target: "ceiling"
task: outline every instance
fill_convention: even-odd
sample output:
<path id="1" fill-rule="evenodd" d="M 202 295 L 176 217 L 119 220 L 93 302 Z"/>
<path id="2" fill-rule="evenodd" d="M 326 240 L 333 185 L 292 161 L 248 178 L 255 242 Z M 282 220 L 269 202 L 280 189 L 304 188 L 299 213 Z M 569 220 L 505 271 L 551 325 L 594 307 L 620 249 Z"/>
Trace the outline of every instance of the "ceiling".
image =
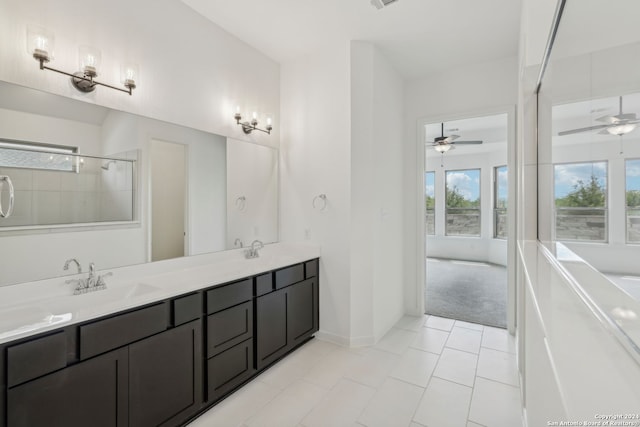
<path id="1" fill-rule="evenodd" d="M 181 0 L 186 4 L 205 17 L 245 42 L 261 51 L 277 62 L 282 63 L 313 53 L 317 50 L 353 40 L 369 41 L 376 44 L 404 78 L 411 79 L 465 65 L 500 59 L 517 55 L 520 21 L 520 0 L 400 0 L 380 10 L 372 6 L 368 0 Z"/>

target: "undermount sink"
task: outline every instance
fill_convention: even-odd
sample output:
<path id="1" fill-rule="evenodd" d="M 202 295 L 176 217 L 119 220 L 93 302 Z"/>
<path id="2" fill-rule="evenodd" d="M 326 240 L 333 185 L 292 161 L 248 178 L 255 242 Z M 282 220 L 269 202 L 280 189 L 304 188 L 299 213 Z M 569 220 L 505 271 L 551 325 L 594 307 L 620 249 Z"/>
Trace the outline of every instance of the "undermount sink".
<path id="1" fill-rule="evenodd" d="M 84 301 L 89 300 L 99 302 L 103 301 L 106 302 L 118 300 L 127 300 L 159 291 L 161 288 L 143 283 L 135 283 L 129 285 L 107 286 L 107 288 L 103 290 L 98 290 L 79 295 L 72 297 L 75 299 Z"/>

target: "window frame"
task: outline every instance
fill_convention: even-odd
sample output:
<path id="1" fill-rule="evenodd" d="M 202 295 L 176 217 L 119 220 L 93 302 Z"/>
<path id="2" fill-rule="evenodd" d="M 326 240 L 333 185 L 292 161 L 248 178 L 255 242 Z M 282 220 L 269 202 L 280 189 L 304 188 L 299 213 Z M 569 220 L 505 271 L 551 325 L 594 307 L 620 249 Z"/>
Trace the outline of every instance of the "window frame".
<path id="1" fill-rule="evenodd" d="M 0 168 L 18 168 L 23 169 L 66 172 L 78 172 L 80 159 L 77 146 L 69 146 L 43 143 L 10 139 L 0 138 L 0 149 L 14 150 L 19 151 L 24 151 L 49 154 L 59 156 L 71 156 L 73 158 L 68 169 L 52 168 L 40 167 L 32 165 L 31 166 L 2 164 L 0 159 Z"/>
<path id="2" fill-rule="evenodd" d="M 628 162 L 640 162 L 640 158 L 625 158 L 624 179 L 624 196 L 625 218 L 625 243 L 628 245 L 640 245 L 640 240 L 634 241 L 629 240 L 629 209 L 640 210 L 640 207 L 636 207 L 630 208 L 627 204 L 627 198 L 628 168 Z"/>
<path id="3" fill-rule="evenodd" d="M 610 176 L 609 159 L 599 159 L 597 160 L 588 160 L 553 163 L 553 198 L 552 202 L 553 212 L 553 236 L 555 241 L 575 243 L 598 244 L 608 244 L 610 240 L 609 235 L 610 231 L 609 222 L 609 184 L 611 181 Z M 557 222 L 558 208 L 556 204 L 557 197 L 556 190 L 556 167 L 563 165 L 588 165 L 598 163 L 605 163 L 605 179 L 606 179 L 604 195 L 605 194 L 604 207 L 600 208 L 596 207 L 588 207 L 560 208 L 568 210 L 602 210 L 604 214 L 604 224 L 605 228 L 603 240 L 579 239 L 572 239 L 558 238 L 557 233 Z"/>
<path id="4" fill-rule="evenodd" d="M 425 234 L 429 236 L 435 236 L 436 213 L 436 209 L 435 207 L 436 203 L 435 178 L 435 170 L 431 171 L 424 171 L 425 178 L 424 182 L 425 188 Z M 426 189 L 426 178 L 427 174 L 433 174 L 433 181 L 434 189 L 433 193 L 434 207 L 431 209 L 427 208 L 426 203 L 426 196 L 427 198 Z M 429 233 L 426 226 L 427 220 L 427 214 L 431 211 L 433 218 L 433 233 Z"/>
<path id="5" fill-rule="evenodd" d="M 498 173 L 499 169 L 504 168 L 508 174 L 508 165 L 504 165 L 494 166 L 493 169 L 493 178 L 494 182 L 493 189 L 494 193 L 493 202 L 493 239 L 507 240 L 508 238 L 508 226 L 506 231 L 507 233 L 504 237 L 498 235 L 498 231 L 497 222 L 499 211 L 506 215 L 508 214 L 508 195 L 507 198 L 507 207 L 503 208 L 498 207 L 499 184 Z M 507 195 L 508 193 L 508 180 L 507 182 Z"/>
<path id="6" fill-rule="evenodd" d="M 444 235 L 451 237 L 465 237 L 482 238 L 482 168 L 466 168 L 464 169 L 453 169 L 444 171 L 444 202 L 445 220 Z M 447 180 L 448 174 L 451 172 L 466 172 L 469 171 L 478 171 L 478 208 L 450 208 L 447 204 L 448 185 Z M 448 222 L 449 210 L 451 209 L 478 210 L 478 215 L 479 229 L 477 234 L 450 234 L 448 231 L 449 220 Z"/>

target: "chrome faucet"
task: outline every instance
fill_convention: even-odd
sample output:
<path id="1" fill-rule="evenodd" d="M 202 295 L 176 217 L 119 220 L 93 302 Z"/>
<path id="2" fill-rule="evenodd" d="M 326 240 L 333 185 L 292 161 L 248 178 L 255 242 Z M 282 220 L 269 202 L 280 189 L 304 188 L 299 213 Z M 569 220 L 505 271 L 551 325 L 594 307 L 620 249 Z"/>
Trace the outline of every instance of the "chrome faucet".
<path id="1" fill-rule="evenodd" d="M 259 240 L 254 240 L 251 244 L 250 248 L 245 251 L 245 256 L 247 259 L 251 259 L 259 257 L 259 253 L 258 250 L 263 248 L 264 246 L 263 242 Z"/>
<path id="2" fill-rule="evenodd" d="M 240 238 L 236 238 L 234 242 L 234 247 L 240 246 L 238 247 L 243 248 L 243 243 L 241 239 Z"/>
<path id="3" fill-rule="evenodd" d="M 82 273 L 82 269 L 80 263 L 74 258 L 67 260 L 64 265 L 63 270 L 68 270 L 69 268 L 70 263 L 75 263 L 78 271 L 78 274 Z"/>
<path id="4" fill-rule="evenodd" d="M 114 275 L 110 272 L 96 276 L 95 271 L 95 265 L 93 262 L 89 264 L 89 274 L 87 278 L 73 279 L 66 280 L 66 284 L 75 284 L 74 295 L 82 294 L 99 290 L 106 289 L 106 285 L 104 278 Z M 81 268 L 78 262 L 75 259 L 67 261 L 65 265 L 68 269 L 68 263 L 74 261 L 75 261 L 78 266 L 79 273 L 81 273 Z"/>

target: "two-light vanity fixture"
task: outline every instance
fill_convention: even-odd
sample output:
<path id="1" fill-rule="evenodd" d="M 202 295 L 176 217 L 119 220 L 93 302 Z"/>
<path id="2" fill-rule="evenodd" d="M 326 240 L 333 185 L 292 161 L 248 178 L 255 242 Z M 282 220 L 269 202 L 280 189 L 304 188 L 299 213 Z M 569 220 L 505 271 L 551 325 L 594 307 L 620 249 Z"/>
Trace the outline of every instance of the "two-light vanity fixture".
<path id="1" fill-rule="evenodd" d="M 250 134 L 254 130 L 260 131 L 269 134 L 273 128 L 272 123 L 271 117 L 267 117 L 267 123 L 265 129 L 261 129 L 257 127 L 258 123 L 257 116 L 258 116 L 257 112 L 253 112 L 251 121 L 246 121 L 242 122 L 242 115 L 240 111 L 240 107 L 237 107 L 234 116 L 237 124 L 242 126 L 242 128 L 245 134 Z"/>
<path id="2" fill-rule="evenodd" d="M 80 71 L 74 73 L 70 73 L 44 65 L 53 59 L 54 43 L 54 38 L 52 33 L 43 29 L 35 27 L 27 27 L 27 48 L 29 53 L 39 62 L 41 70 L 50 70 L 71 77 L 72 85 L 81 92 L 92 92 L 99 85 L 127 93 L 131 96 L 132 90 L 136 88 L 136 80 L 138 76 L 138 66 L 131 64 L 121 67 L 121 82 L 125 89 L 94 80 L 98 75 L 98 71 L 101 61 L 101 55 L 99 50 L 86 46 L 79 47 L 79 61 Z"/>

